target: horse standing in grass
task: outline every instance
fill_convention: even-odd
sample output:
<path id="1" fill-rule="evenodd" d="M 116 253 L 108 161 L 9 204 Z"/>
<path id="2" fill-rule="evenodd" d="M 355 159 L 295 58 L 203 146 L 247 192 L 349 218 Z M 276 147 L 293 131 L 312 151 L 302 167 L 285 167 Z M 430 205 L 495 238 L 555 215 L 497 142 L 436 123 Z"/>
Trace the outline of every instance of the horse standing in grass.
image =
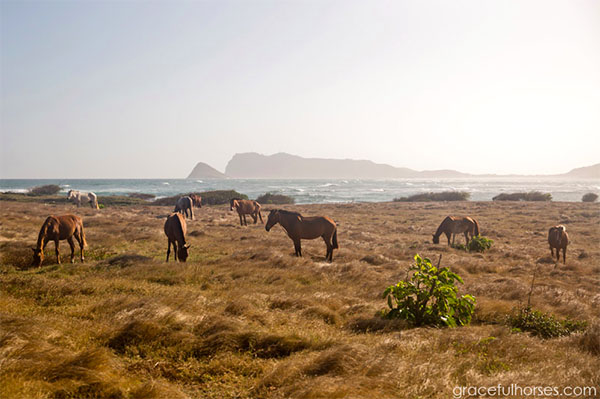
<path id="1" fill-rule="evenodd" d="M 553 249 L 556 248 L 556 261 L 558 264 L 560 257 L 560 250 L 563 249 L 563 263 L 566 264 L 566 252 L 569 241 L 568 235 L 566 231 L 566 227 L 563 225 L 559 225 L 550 227 L 548 235 L 548 241 L 550 248 L 551 252 L 551 256 L 554 257 Z"/>
<path id="2" fill-rule="evenodd" d="M 168 262 L 172 244 L 173 247 L 175 260 L 178 261 L 185 262 L 189 254 L 190 245 L 186 243 L 185 234 L 186 236 L 187 228 L 185 218 L 181 213 L 172 213 L 167 219 L 164 225 L 164 231 L 168 239 L 168 247 L 166 257 L 166 261 Z"/>
<path id="3" fill-rule="evenodd" d="M 239 216 L 240 220 L 240 225 L 246 225 L 247 227 L 246 215 L 251 215 L 256 225 L 257 219 L 260 218 L 261 223 L 264 223 L 261 213 L 261 205 L 257 201 L 251 200 L 245 200 L 237 198 L 232 198 L 230 201 L 230 211 L 236 210 Z"/>
<path id="4" fill-rule="evenodd" d="M 91 207 L 94 209 L 99 209 L 99 207 L 96 194 L 92 192 L 85 192 L 74 190 L 69 190 L 67 197 L 68 200 L 72 200 L 79 208 L 83 202 L 89 202 Z"/>
<path id="5" fill-rule="evenodd" d="M 193 221 L 194 219 L 193 206 L 194 202 L 192 198 L 189 196 L 183 196 L 185 197 L 181 197 L 177 200 L 176 205 L 174 211 L 185 215 L 187 217 L 189 216 Z M 188 212 L 189 210 L 189 214 L 188 216 Z"/>
<path id="6" fill-rule="evenodd" d="M 195 194 L 191 194 L 188 196 L 192 199 L 193 205 L 199 208 L 203 207 L 202 206 L 202 200 L 201 196 Z"/>
<path id="7" fill-rule="evenodd" d="M 332 263 L 333 250 L 338 248 L 336 223 L 330 218 L 325 216 L 309 217 L 303 217 L 300 213 L 283 210 L 272 210 L 269 214 L 267 223 L 265 227 L 267 233 L 277 222 L 284 228 L 294 244 L 296 256 L 302 256 L 301 247 L 301 239 L 314 239 L 322 236 L 327 248 L 326 260 Z"/>
<path id="8" fill-rule="evenodd" d="M 469 242 L 469 234 L 472 238 L 479 235 L 479 227 L 478 223 L 475 219 L 468 217 L 459 217 L 447 216 L 442 222 L 433 236 L 433 243 L 438 245 L 440 236 L 443 232 L 447 237 L 448 241 L 448 245 L 450 245 L 450 239 L 452 235 L 452 245 L 454 245 L 455 235 L 458 234 L 464 233 L 466 241 L 466 246 Z"/>
<path id="9" fill-rule="evenodd" d="M 75 248 L 73 238 L 74 236 L 80 246 L 80 256 L 81 262 L 84 262 L 84 247 L 87 245 L 84 232 L 82 218 L 69 214 L 60 216 L 49 216 L 43 224 L 39 233 L 36 248 L 33 248 L 33 260 L 32 265 L 41 267 L 44 257 L 44 248 L 49 241 L 54 241 L 57 263 L 60 264 L 59 240 L 67 240 L 71 249 L 71 263 L 74 263 L 74 254 Z"/>

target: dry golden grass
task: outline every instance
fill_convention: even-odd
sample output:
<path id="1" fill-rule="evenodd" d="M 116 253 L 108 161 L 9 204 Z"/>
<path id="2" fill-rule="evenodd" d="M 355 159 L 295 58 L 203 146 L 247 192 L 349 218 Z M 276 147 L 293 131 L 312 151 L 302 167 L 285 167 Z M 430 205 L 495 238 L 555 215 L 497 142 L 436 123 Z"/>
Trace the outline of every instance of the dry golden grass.
<path id="1" fill-rule="evenodd" d="M 204 207 L 196 213 L 197 220 L 188 222 L 190 256 L 187 263 L 164 262 L 167 241 L 161 228 L 171 207 L 137 205 L 108 207 L 100 211 L 63 204 L 37 204 L 0 201 L 0 381 L 0 397 L 15 398 L 187 398 L 449 398 L 456 385 L 587 386 L 600 384 L 600 332 L 598 316 L 600 275 L 600 205 L 589 203 L 494 203 L 490 202 L 404 203 L 286 206 L 308 215 L 326 214 L 338 221 L 340 250 L 334 252 L 334 263 L 324 263 L 325 247 L 321 240 L 303 241 L 304 258 L 293 258 L 293 245 L 279 226 L 267 234 L 262 224 L 240 227 L 237 216 L 225 207 Z M 466 280 L 460 291 L 476 295 L 478 302 L 472 326 L 454 329 L 409 328 L 404 322 L 384 320 L 376 315 L 386 306 L 381 294 L 387 286 L 403 279 L 415 253 L 435 259 L 443 253 L 442 265 L 452 268 Z M 74 212 L 83 217 L 89 246 L 85 263 L 53 265 L 53 243 L 47 247 L 44 267 L 30 268 L 31 250 L 45 216 Z M 513 332 L 501 322 L 513 307 L 526 302 L 534 269 L 538 268 L 532 301 L 535 308 L 561 316 L 589 321 L 587 332 L 557 339 L 545 340 Z M 431 243 L 431 234 L 447 214 L 477 217 L 483 234 L 495 241 L 491 251 L 476 255 Z M 558 223 L 566 224 L 570 239 L 566 265 L 554 266 L 546 241 L 548 228 Z M 63 262 L 68 261 L 68 244 L 61 244 Z"/>

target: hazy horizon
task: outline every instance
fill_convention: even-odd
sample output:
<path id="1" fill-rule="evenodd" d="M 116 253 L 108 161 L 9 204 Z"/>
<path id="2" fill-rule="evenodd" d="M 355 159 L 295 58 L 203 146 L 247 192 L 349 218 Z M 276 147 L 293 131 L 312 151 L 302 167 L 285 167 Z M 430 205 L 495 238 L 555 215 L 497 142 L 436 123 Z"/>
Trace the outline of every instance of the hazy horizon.
<path id="1" fill-rule="evenodd" d="M 0 178 L 183 178 L 201 161 L 221 171 L 235 153 L 254 152 L 268 155 L 283 152 L 308 158 L 360 159 L 418 170 L 450 169 L 473 174 L 559 174 L 598 163 L 600 141 L 600 1 L 523 1 L 485 2 L 467 1 L 388 2 L 344 1 L 302 2 L 250 1 L 158 2 L 0 2 Z"/>

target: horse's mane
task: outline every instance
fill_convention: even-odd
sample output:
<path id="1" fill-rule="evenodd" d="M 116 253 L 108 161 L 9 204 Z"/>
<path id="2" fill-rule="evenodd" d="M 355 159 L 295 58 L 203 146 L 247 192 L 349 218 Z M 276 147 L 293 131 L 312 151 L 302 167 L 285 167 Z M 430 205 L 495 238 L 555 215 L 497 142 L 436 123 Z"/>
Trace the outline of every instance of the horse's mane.
<path id="1" fill-rule="evenodd" d="M 448 222 L 452 220 L 453 219 L 449 216 L 447 216 L 441 223 L 436 231 L 435 236 L 440 236 L 443 232 L 443 230 Z"/>

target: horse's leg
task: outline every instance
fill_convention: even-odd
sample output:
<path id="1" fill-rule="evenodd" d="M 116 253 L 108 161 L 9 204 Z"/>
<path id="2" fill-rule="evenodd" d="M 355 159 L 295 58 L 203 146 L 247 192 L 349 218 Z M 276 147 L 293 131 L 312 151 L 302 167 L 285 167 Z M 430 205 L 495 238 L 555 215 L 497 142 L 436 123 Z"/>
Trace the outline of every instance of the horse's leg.
<path id="1" fill-rule="evenodd" d="M 294 240 L 295 254 L 295 256 L 300 257 L 302 256 L 301 251 L 301 243 L 300 239 L 296 239 L 298 240 Z"/>
<path id="2" fill-rule="evenodd" d="M 446 232 L 447 233 L 444 233 L 447 237 L 449 247 L 451 245 L 450 242 L 451 234 Z"/>
<path id="3" fill-rule="evenodd" d="M 551 251 L 551 257 L 553 258 L 554 257 L 554 253 L 553 248 L 550 244 L 549 246 Z"/>
<path id="4" fill-rule="evenodd" d="M 173 248 L 175 261 L 177 262 L 178 260 L 178 244 L 176 239 L 173 243 Z"/>
<path id="5" fill-rule="evenodd" d="M 465 231 L 464 234 L 466 240 L 466 244 L 464 245 L 468 245 L 469 242 L 468 231 Z"/>
<path id="6" fill-rule="evenodd" d="M 75 234 L 75 237 L 80 247 L 80 259 L 83 264 L 84 261 L 84 242 L 82 234 L 82 232 L 80 231 Z"/>
<path id="7" fill-rule="evenodd" d="M 67 239 L 67 240 L 70 246 L 71 250 L 71 263 L 74 263 L 74 256 L 75 246 L 73 240 L 73 236 L 72 236 Z"/>
<path id="8" fill-rule="evenodd" d="M 567 246 L 563 247 L 563 263 L 566 264 L 566 253 L 567 247 L 565 247 Z"/>
<path id="9" fill-rule="evenodd" d="M 55 241 L 54 239 L 55 245 L 55 251 L 58 265 L 59 263 L 60 265 L 60 260 L 59 245 L 59 241 L 57 238 Z"/>
<path id="10" fill-rule="evenodd" d="M 331 242 L 331 236 L 328 240 L 325 236 L 322 236 L 323 239 L 326 245 L 327 250 L 325 260 L 331 262 L 332 260 L 333 246 Z"/>
<path id="11" fill-rule="evenodd" d="M 171 242 L 172 241 L 168 240 L 168 247 L 166 257 L 166 262 L 170 261 L 169 260 L 169 256 L 171 251 Z"/>
<path id="12" fill-rule="evenodd" d="M 247 223 L 246 214 L 243 214 L 244 225 L 246 226 L 248 225 Z"/>
<path id="13" fill-rule="evenodd" d="M 243 222 L 242 215 L 243 214 L 239 213 L 240 225 L 243 226 Z"/>
<path id="14" fill-rule="evenodd" d="M 453 232 L 452 235 L 452 246 L 454 246 L 455 242 L 455 236 L 456 236 Z"/>
<path id="15" fill-rule="evenodd" d="M 252 214 L 252 219 L 253 217 L 254 224 L 257 224 L 258 216 L 257 218 L 257 214 L 256 212 Z"/>

